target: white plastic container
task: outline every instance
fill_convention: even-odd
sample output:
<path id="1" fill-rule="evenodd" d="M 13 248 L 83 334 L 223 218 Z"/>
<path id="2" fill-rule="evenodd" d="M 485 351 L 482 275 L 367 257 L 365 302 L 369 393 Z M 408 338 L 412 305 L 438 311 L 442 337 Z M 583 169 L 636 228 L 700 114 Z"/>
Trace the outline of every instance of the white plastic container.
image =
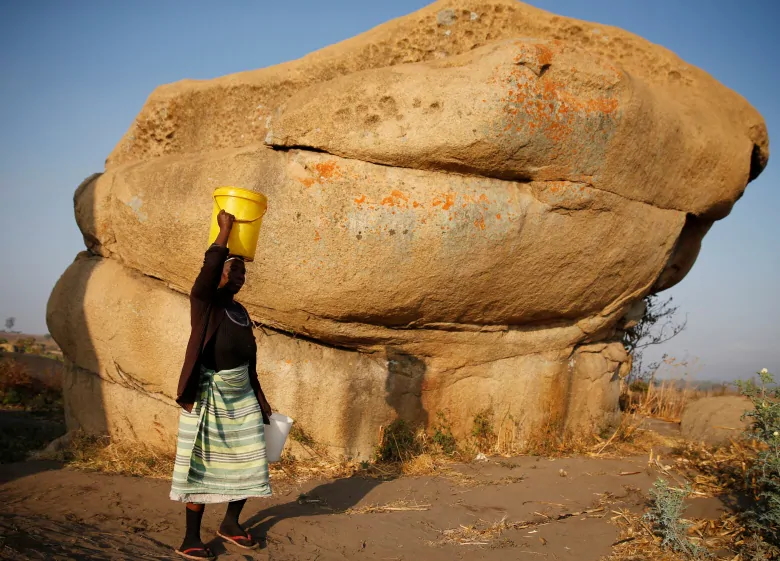
<path id="1" fill-rule="evenodd" d="M 270 417 L 270 425 L 265 425 L 265 438 L 267 459 L 268 463 L 280 461 L 282 451 L 294 421 L 288 416 L 278 413 L 273 413 Z"/>

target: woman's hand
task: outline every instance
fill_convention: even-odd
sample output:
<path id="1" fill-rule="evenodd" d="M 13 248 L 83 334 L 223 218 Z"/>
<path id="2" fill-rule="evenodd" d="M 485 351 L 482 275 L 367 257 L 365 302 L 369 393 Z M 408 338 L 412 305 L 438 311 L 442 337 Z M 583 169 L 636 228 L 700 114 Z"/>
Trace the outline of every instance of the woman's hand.
<path id="1" fill-rule="evenodd" d="M 259 402 L 262 410 L 266 417 L 270 418 L 273 412 L 271 406 L 264 397 L 262 398 L 261 398 Z"/>
<path id="2" fill-rule="evenodd" d="M 235 219 L 234 215 L 228 213 L 224 210 L 220 210 L 217 217 L 217 222 L 220 228 L 220 231 L 224 230 L 228 230 L 228 232 L 231 230 Z"/>
<path id="3" fill-rule="evenodd" d="M 214 243 L 223 247 L 227 246 L 229 236 L 235 221 L 234 215 L 228 213 L 224 210 L 220 210 L 217 217 L 217 221 L 220 231 Z"/>

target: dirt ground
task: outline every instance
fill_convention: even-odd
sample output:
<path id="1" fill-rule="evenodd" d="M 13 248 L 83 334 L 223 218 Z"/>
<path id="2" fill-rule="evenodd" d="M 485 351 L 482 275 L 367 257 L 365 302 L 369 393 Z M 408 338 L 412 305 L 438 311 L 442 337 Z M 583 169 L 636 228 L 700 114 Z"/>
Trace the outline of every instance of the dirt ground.
<path id="1" fill-rule="evenodd" d="M 215 532 L 225 508 L 221 505 L 207 506 L 202 536 L 222 560 L 328 561 L 333 560 L 512 560 L 516 559 L 597 560 L 610 554 L 612 544 L 619 539 L 618 530 L 609 520 L 619 508 L 642 509 L 656 475 L 647 466 L 647 456 L 616 460 L 593 458 L 551 459 L 524 457 L 457 465 L 453 474 L 431 477 L 403 477 L 387 481 L 359 478 L 274 484 L 274 497 L 248 501 L 241 520 L 257 538 L 265 538 L 261 549 L 248 553 L 217 539 Z M 86 473 L 63 468 L 56 463 L 27 462 L 0 466 L 0 558 L 10 560 L 137 560 L 170 559 L 183 534 L 183 506 L 168 499 L 168 481 Z M 697 517 L 715 518 L 726 508 L 715 499 L 701 499 L 692 507 Z M 486 529 L 503 521 L 506 527 L 500 535 L 479 535 L 468 532 L 468 528 Z"/>

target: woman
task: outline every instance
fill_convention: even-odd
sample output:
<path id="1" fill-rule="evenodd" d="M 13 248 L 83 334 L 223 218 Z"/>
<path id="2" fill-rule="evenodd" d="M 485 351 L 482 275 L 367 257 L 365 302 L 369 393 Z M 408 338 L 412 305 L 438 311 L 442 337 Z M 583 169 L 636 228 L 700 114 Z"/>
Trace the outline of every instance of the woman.
<path id="1" fill-rule="evenodd" d="M 264 424 L 269 424 L 271 409 L 261 389 L 256 372 L 256 345 L 248 312 L 233 299 L 245 282 L 245 265 L 242 258 L 228 254 L 227 242 L 235 219 L 232 215 L 222 211 L 218 214 L 219 236 L 206 252 L 203 266 L 191 290 L 191 331 L 179 384 L 177 401 L 183 409 L 180 415 L 177 451 L 170 498 L 186 503 L 186 533 L 178 554 L 189 559 L 213 559 L 214 555 L 201 541 L 200 530 L 205 504 L 227 502 L 227 511 L 217 534 L 241 548 L 254 549 L 259 545 L 239 524 L 238 518 L 248 497 L 266 497 L 271 495 L 265 449 Z"/>

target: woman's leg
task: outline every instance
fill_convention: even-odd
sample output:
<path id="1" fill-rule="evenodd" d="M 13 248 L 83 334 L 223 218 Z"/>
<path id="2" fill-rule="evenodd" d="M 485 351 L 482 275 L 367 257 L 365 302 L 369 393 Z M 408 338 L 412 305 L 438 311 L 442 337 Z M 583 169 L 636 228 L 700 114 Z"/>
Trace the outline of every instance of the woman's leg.
<path id="1" fill-rule="evenodd" d="M 239 517 L 247 499 L 235 501 L 229 502 L 226 510 L 225 517 L 220 526 L 220 533 L 229 537 L 246 535 L 245 530 L 239 525 Z"/>
<path id="2" fill-rule="evenodd" d="M 203 515 L 205 511 L 205 504 L 186 503 L 186 530 L 184 540 L 179 551 L 184 551 L 193 548 L 203 548 L 205 547 L 202 541 L 200 532 Z"/>

